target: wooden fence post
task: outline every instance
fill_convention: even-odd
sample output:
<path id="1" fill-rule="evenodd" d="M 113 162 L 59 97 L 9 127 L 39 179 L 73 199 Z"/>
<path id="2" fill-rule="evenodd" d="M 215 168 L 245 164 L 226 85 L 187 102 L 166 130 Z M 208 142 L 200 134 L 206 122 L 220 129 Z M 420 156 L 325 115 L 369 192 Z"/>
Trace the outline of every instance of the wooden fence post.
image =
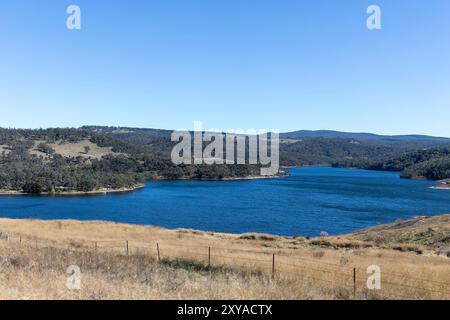
<path id="1" fill-rule="evenodd" d="M 157 242 L 156 244 L 157 248 L 158 262 L 162 261 L 161 260 L 160 255 L 159 243 Z"/>
<path id="2" fill-rule="evenodd" d="M 272 279 L 274 279 L 275 275 L 275 254 L 274 252 L 272 259 Z"/>
<path id="3" fill-rule="evenodd" d="M 126 253 L 128 257 L 129 255 L 129 243 L 127 239 L 126 241 Z"/>
<path id="4" fill-rule="evenodd" d="M 99 258 L 97 253 L 98 245 L 96 240 L 94 243 L 94 258 L 96 266 L 97 270 L 98 268 L 99 262 Z"/>
<path id="5" fill-rule="evenodd" d="M 353 295 L 356 296 L 356 268 L 353 268 Z"/>
<path id="6" fill-rule="evenodd" d="M 211 247 L 208 247 L 208 267 L 211 267 Z"/>

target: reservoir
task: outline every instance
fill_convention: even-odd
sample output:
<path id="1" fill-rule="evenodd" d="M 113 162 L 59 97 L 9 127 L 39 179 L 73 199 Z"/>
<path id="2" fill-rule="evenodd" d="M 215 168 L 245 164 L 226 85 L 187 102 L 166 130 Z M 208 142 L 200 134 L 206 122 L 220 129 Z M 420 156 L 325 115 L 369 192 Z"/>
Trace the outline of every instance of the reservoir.
<path id="1" fill-rule="evenodd" d="M 223 181 L 147 181 L 145 188 L 128 193 L 91 196 L 0 196 L 0 217 L 17 218 L 103 220 L 136 224 L 160 226 L 168 228 L 188 228 L 219 232 L 240 233 L 255 232 L 294 236 L 317 236 L 322 230 L 332 235 L 346 233 L 367 227 L 422 215 L 450 213 L 450 190 L 430 189 L 437 183 L 432 181 L 400 179 L 399 173 L 325 167 L 305 167 L 288 169 L 289 176 L 271 179 Z"/>

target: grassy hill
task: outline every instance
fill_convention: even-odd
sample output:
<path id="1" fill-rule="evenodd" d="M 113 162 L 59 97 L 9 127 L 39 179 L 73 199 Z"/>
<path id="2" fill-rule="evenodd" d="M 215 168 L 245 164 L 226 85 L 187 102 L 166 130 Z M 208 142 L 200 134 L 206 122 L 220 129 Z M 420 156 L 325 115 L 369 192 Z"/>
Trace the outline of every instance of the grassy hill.
<path id="1" fill-rule="evenodd" d="M 436 253 L 446 255 L 450 258 L 450 215 L 442 215 L 427 217 L 420 217 L 412 220 L 404 221 L 398 221 L 391 224 L 378 226 L 365 229 L 354 233 L 345 238 L 356 240 L 360 240 L 368 242 L 373 242 L 378 244 L 389 245 L 406 244 L 423 246 L 432 249 Z"/>
<path id="2" fill-rule="evenodd" d="M 306 238 L 302 237 L 286 237 L 256 234 L 237 235 L 181 229 L 176 230 L 102 222 L 17 220 L 0 219 L 0 299 L 371 299 L 450 299 L 448 272 L 450 265 L 450 245 L 448 240 L 450 227 L 450 214 L 375 227 L 352 234 L 335 237 Z M 377 265 L 381 268 L 382 290 L 371 291 L 366 288 L 367 266 Z M 66 286 L 67 277 L 66 270 L 70 264 L 81 268 L 81 290 L 68 290 Z"/>

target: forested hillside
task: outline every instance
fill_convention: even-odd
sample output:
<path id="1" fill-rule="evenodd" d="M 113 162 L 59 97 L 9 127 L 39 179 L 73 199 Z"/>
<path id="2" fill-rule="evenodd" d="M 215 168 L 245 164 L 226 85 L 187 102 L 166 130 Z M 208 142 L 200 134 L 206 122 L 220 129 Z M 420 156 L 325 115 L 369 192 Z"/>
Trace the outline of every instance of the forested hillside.
<path id="1" fill-rule="evenodd" d="M 338 161 L 352 160 L 353 161 L 365 161 L 369 159 L 380 158 L 384 156 L 397 154 L 402 151 L 411 150 L 406 147 L 397 147 L 347 138 L 329 137 L 308 137 L 300 139 L 280 139 L 280 165 L 285 166 L 318 165 L 332 164 Z M 169 154 L 171 149 L 176 144 L 170 141 L 170 137 L 171 131 L 153 129 L 125 128 L 105 127 L 92 126 L 83 128 L 96 132 L 100 132 L 119 140 L 138 146 L 144 146 L 149 148 L 153 151 L 163 154 Z"/>
<path id="2" fill-rule="evenodd" d="M 280 134 L 280 164 L 284 166 L 319 165 L 332 165 L 342 167 L 351 167 L 378 170 L 401 171 L 404 178 L 419 178 L 423 177 L 436 180 L 450 178 L 449 165 L 449 153 L 450 139 L 420 135 L 384 136 L 362 133 L 350 133 L 331 131 L 297 131 L 297 132 Z M 91 126 L 84 128 L 91 131 L 100 132 L 119 140 L 138 146 L 144 146 L 149 148 L 154 152 L 167 155 L 170 151 L 174 143 L 169 140 L 171 131 L 152 129 L 124 128 Z"/>
<path id="3" fill-rule="evenodd" d="M 368 169 L 377 170 L 400 171 L 402 176 L 406 178 L 425 178 L 435 180 L 447 179 L 450 178 L 450 147 L 442 147 L 405 153 L 399 156 L 383 159 L 379 161 L 372 162 L 362 166 Z"/>
<path id="4" fill-rule="evenodd" d="M 36 130 L 0 129 L 0 191 L 7 192 L 13 191 L 37 194 L 42 193 L 62 193 L 70 191 L 86 192 L 101 189 L 107 189 L 132 188 L 146 179 L 152 178 L 159 179 L 182 179 L 186 178 L 207 179 L 218 179 L 230 177 L 242 177 L 259 173 L 258 167 L 242 165 L 212 166 L 203 165 L 195 166 L 175 166 L 163 152 L 158 152 L 141 145 L 133 145 L 113 138 L 101 133 L 79 129 L 56 129 Z"/>
<path id="5" fill-rule="evenodd" d="M 283 133 L 279 136 L 284 139 L 294 139 L 317 138 L 340 138 L 357 140 L 363 142 L 370 142 L 388 146 L 411 149 L 416 149 L 429 148 L 441 146 L 446 144 L 450 145 L 450 138 L 421 135 L 380 135 L 369 133 L 359 133 L 343 132 L 327 130 L 319 130 L 315 131 L 307 130 L 296 131 L 287 133 Z"/>
<path id="6" fill-rule="evenodd" d="M 370 159 L 376 159 L 388 155 L 392 155 L 399 152 L 398 148 L 376 144 L 358 141 L 353 139 L 335 138 L 309 138 L 281 143 L 280 148 L 280 162 L 284 165 L 288 166 L 303 165 L 329 165 L 339 161 L 366 161 Z"/>
<path id="7" fill-rule="evenodd" d="M 85 127 L 81 129 L 45 129 L 38 130 L 0 129 L 0 192 L 50 193 L 79 192 L 87 192 L 102 189 L 114 190 L 124 188 L 133 188 L 147 179 L 218 179 L 259 175 L 260 167 L 251 165 L 187 165 L 175 166 L 170 159 L 170 153 L 175 143 L 170 140 L 171 131 L 165 130 L 103 127 Z M 315 165 L 330 165 L 381 170 L 401 171 L 403 177 L 409 178 L 450 179 L 450 147 L 442 147 L 413 150 L 411 144 L 401 145 L 386 144 L 370 141 L 361 141 L 349 138 L 309 137 L 300 139 L 281 139 L 280 148 L 280 164 L 284 166 Z"/>

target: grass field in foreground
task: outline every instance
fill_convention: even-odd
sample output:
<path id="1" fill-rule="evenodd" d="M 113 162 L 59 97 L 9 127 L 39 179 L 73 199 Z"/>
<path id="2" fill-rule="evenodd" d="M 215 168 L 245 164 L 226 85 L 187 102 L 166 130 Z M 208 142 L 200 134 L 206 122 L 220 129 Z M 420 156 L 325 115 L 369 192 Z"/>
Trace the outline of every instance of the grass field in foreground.
<path id="1" fill-rule="evenodd" d="M 450 299 L 450 261 L 448 257 L 450 238 L 450 214 L 381 226 L 338 237 L 304 238 L 253 234 L 237 235 L 181 229 L 177 230 L 101 222 L 18 220 L 0 219 L 0 299 Z M 67 277 L 66 270 L 72 264 L 81 268 L 81 290 L 69 290 L 66 286 Z M 376 265 L 381 268 L 381 290 L 367 290 L 367 266 Z"/>

